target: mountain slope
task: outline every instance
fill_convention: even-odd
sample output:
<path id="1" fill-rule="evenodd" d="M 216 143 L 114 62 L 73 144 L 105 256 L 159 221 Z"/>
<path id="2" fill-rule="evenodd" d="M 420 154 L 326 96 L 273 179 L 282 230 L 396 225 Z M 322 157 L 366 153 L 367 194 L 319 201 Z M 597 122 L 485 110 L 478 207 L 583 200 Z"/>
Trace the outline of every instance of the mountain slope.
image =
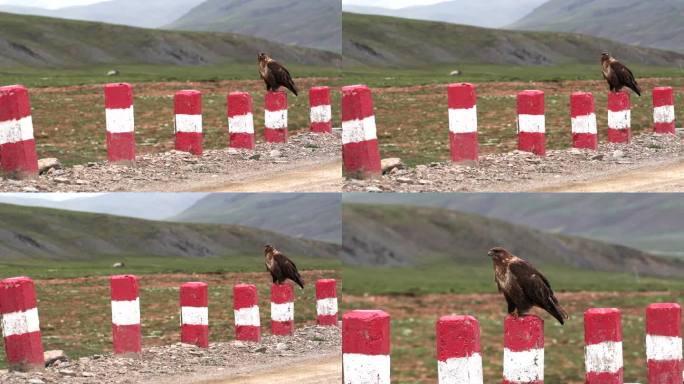
<path id="1" fill-rule="evenodd" d="M 343 220 L 344 224 L 342 258 L 344 262 L 355 265 L 402 265 L 406 266 L 437 262 L 488 263 L 487 250 L 495 246 L 502 246 L 538 265 L 547 264 L 602 271 L 636 273 L 653 276 L 684 277 L 684 262 L 656 257 L 634 249 L 585 239 L 544 233 L 536 230 L 474 215 L 429 208 L 402 206 L 379 206 L 343 204 Z"/>
<path id="2" fill-rule="evenodd" d="M 235 224 L 272 231 L 294 237 L 311 239 L 341 244 L 341 232 L 340 211 L 341 197 L 337 194 L 294 194 L 280 193 L 268 194 L 261 193 L 257 194 L 210 194 L 178 215 L 168 219 L 183 222 Z"/>
<path id="3" fill-rule="evenodd" d="M 264 38 L 269 40 L 341 53 L 341 0 L 207 0 L 166 27 L 170 29 L 231 32 Z"/>
<path id="4" fill-rule="evenodd" d="M 339 56 L 332 53 L 305 48 L 285 46 L 259 39 L 235 34 L 162 31 L 88 22 L 0 13 L 0 67 L 30 66 L 35 67 L 57 67 L 105 64 L 132 64 L 202 65 L 235 62 L 254 63 L 258 51 L 268 51 L 282 60 L 294 64 L 317 65 L 333 67 L 339 64 Z"/>
<path id="5" fill-rule="evenodd" d="M 0 11 L 5 12 L 89 21 L 93 21 L 147 28 L 156 28 L 167 24 L 177 19 L 204 0 L 111 0 L 89 5 L 65 7 L 53 10 L 41 8 L 0 5 Z"/>
<path id="6" fill-rule="evenodd" d="M 436 21 L 492 28 L 499 28 L 510 24 L 518 20 L 546 1 L 547 0 L 519 0 L 515 1 L 505 0 L 490 0 L 485 2 L 478 0 L 453 0 L 430 5 L 414 6 L 396 9 L 347 5 L 343 5 L 343 10 L 348 12 L 389 16 L 413 19 Z"/>
<path id="7" fill-rule="evenodd" d="M 0 216 L 4 218 L 0 223 L 0 259 L 74 260 L 91 260 L 103 257 L 167 256 L 195 258 L 242 255 L 254 255 L 260 264 L 263 245 L 270 242 L 287 253 L 312 257 L 337 258 L 338 246 L 314 241 L 293 238 L 261 230 L 239 226 L 200 224 L 185 224 L 149 221 L 97 214 L 89 214 L 41 208 L 31 208 L 0 204 Z"/>
<path id="8" fill-rule="evenodd" d="M 631 0 L 551 0 L 511 26 L 516 29 L 576 32 L 607 38 L 630 44 L 684 52 L 684 0 L 663 0 L 653 1 Z M 621 51 L 614 51 L 615 56 L 621 56 Z"/>
<path id="9" fill-rule="evenodd" d="M 684 258 L 684 228 L 680 225 L 684 212 L 684 202 L 679 194 L 512 194 L 508 195 L 492 194 L 461 194 L 457 195 L 433 194 L 414 196 L 408 194 L 384 195 L 379 199 L 371 195 L 355 194 L 346 196 L 344 202 L 372 204 L 412 205 L 462 211 L 530 227 L 547 232 L 584 237 L 637 248 L 646 252 Z"/>
<path id="10" fill-rule="evenodd" d="M 655 49 L 628 46 L 624 44 L 577 34 L 546 32 L 530 32 L 498 30 L 442 23 L 376 16 L 352 14 L 344 12 L 342 17 L 344 32 L 343 37 L 344 65 L 353 66 L 362 65 L 384 67 L 424 67 L 430 65 L 477 64 L 529 65 L 596 64 L 602 51 L 620 52 L 620 57 L 633 64 L 675 66 L 684 63 L 684 55 Z"/>

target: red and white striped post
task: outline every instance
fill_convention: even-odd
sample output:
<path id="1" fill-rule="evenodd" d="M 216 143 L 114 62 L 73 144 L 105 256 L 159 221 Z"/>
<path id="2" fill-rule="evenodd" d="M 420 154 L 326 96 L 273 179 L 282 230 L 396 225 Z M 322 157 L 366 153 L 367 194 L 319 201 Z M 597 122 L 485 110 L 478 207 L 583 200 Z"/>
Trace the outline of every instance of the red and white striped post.
<path id="1" fill-rule="evenodd" d="M 107 134 L 107 138 L 108 160 L 113 163 L 122 162 L 131 162 L 135 161 L 136 146 L 135 142 L 133 96 L 131 84 L 122 83 L 105 85 L 106 126 Z"/>
<path id="2" fill-rule="evenodd" d="M 208 284 L 201 282 L 190 282 L 181 285 L 180 292 L 181 320 L 181 342 L 198 346 L 204 348 L 208 347 Z"/>
<path id="3" fill-rule="evenodd" d="M 260 319 L 258 301 L 258 291 L 255 285 L 243 284 L 234 285 L 233 292 L 234 315 L 235 323 L 235 336 L 236 340 L 258 342 L 261 340 L 260 325 Z"/>
<path id="4" fill-rule="evenodd" d="M 522 151 L 531 152 L 540 156 L 544 156 L 546 152 L 545 143 L 545 109 L 544 92 L 539 90 L 527 90 L 519 93 L 517 99 L 518 121 L 518 134 L 519 142 L 518 149 Z"/>
<path id="5" fill-rule="evenodd" d="M 239 149 L 255 149 L 255 138 L 252 107 L 252 99 L 250 94 L 246 92 L 233 92 L 228 95 L 227 100 L 227 110 L 229 130 L 229 147 Z"/>
<path id="6" fill-rule="evenodd" d="M 477 319 L 471 316 L 444 316 L 437 321 L 437 336 L 438 384 L 483 384 L 483 377 L 482 360 L 480 352 L 480 328 Z"/>
<path id="7" fill-rule="evenodd" d="M 657 87 L 653 89 L 654 124 L 654 132 L 661 134 L 675 134 L 675 120 L 674 93 L 672 87 Z"/>
<path id="8" fill-rule="evenodd" d="M 331 100 L 330 87 L 325 86 L 311 88 L 309 92 L 310 110 L 310 131 L 316 133 L 332 133 L 332 117 Z"/>
<path id="9" fill-rule="evenodd" d="M 266 142 L 271 143 L 286 143 L 288 140 L 288 107 L 287 94 L 282 91 L 274 92 L 270 91 L 266 93 L 265 100 L 265 131 L 264 133 Z"/>
<path id="10" fill-rule="evenodd" d="M 373 105 L 371 90 L 364 85 L 342 87 L 342 132 L 343 154 L 344 172 L 348 177 L 359 178 L 379 177 L 382 172 Z"/>
<path id="11" fill-rule="evenodd" d="M 343 315 L 342 336 L 343 368 L 343 376 L 344 384 L 390 384 L 390 315 L 381 310 L 354 310 Z"/>
<path id="12" fill-rule="evenodd" d="M 2 327 L 7 361 L 10 370 L 21 371 L 35 371 L 44 369 L 44 359 L 34 283 L 29 277 L 18 277 L 5 279 L 0 282 L 0 313 L 2 317 Z"/>
<path id="13" fill-rule="evenodd" d="M 202 110 L 202 96 L 201 92 L 194 90 L 184 90 L 176 93 L 174 98 L 175 120 L 176 143 L 175 148 L 177 151 L 189 152 L 195 155 L 202 155 L 203 151 L 203 133 Z"/>
<path id="14" fill-rule="evenodd" d="M 629 143 L 631 140 L 631 109 L 630 94 L 626 92 L 610 92 L 608 95 L 608 139 L 610 143 Z"/>
<path id="15" fill-rule="evenodd" d="M 112 321 L 112 329 L 114 352 L 116 354 L 134 355 L 141 353 L 141 337 L 140 310 L 138 277 L 130 275 L 121 275 L 117 276 L 112 276 L 110 281 L 111 291 Z"/>
<path id="16" fill-rule="evenodd" d="M 291 284 L 284 284 L 280 285 L 276 284 L 272 284 L 271 293 L 271 331 L 272 335 L 285 336 L 294 334 L 294 292 Z"/>
<path id="17" fill-rule="evenodd" d="M 24 86 L 18 85 L 0 87 L 0 165 L 4 174 L 11 178 L 22 178 L 33 177 L 38 174 L 38 166 L 36 150 L 28 91 Z"/>
<path id="18" fill-rule="evenodd" d="M 648 384 L 678 384 L 682 382 L 683 372 L 682 362 L 681 307 L 675 303 L 650 304 L 646 311 L 646 346 L 648 366 Z"/>
<path id="19" fill-rule="evenodd" d="M 504 324 L 504 351 L 503 374 L 503 384 L 519 384 L 523 383 L 530 384 L 542 384 L 544 379 L 544 321 L 537 316 L 529 315 L 522 317 L 516 317 L 508 315 L 505 319 Z"/>
<path id="20" fill-rule="evenodd" d="M 448 90 L 449 124 L 451 153 L 452 161 L 456 162 L 471 161 L 478 161 L 479 151 L 477 125 L 476 88 L 473 84 L 465 83 L 459 84 L 449 84 Z"/>
<path id="21" fill-rule="evenodd" d="M 317 317 L 317 324 L 323 326 L 337 326 L 338 322 L 338 308 L 336 280 L 332 279 L 321 279 L 316 282 Z"/>
<path id="22" fill-rule="evenodd" d="M 598 140 L 597 123 L 595 111 L 595 103 L 593 94 L 588 92 L 576 92 L 571 94 L 571 120 L 573 148 L 598 150 Z"/>
<path id="23" fill-rule="evenodd" d="M 585 325 L 585 362 L 586 368 L 585 383 L 590 384 L 623 384 L 623 360 L 621 318 L 620 309 L 612 308 L 594 308 L 586 311 L 584 315 Z"/>

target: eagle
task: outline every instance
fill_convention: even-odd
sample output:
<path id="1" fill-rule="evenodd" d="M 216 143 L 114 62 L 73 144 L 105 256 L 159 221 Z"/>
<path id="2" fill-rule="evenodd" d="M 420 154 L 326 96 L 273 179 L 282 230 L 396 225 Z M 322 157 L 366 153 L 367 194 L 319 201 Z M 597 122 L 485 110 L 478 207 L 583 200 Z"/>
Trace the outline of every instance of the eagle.
<path id="1" fill-rule="evenodd" d="M 612 92 L 619 92 L 623 87 L 627 87 L 631 89 L 639 96 L 641 96 L 641 90 L 637 83 L 631 70 L 614 58 L 609 53 L 603 52 L 601 59 L 603 76 L 607 81 Z"/>
<path id="2" fill-rule="evenodd" d="M 266 85 L 268 91 L 277 91 L 282 86 L 288 89 L 296 96 L 298 96 L 298 90 L 292 79 L 292 78 L 289 72 L 286 68 L 270 57 L 265 53 L 260 53 L 258 57 L 258 66 L 260 75 Z"/>
<path id="3" fill-rule="evenodd" d="M 267 244 L 264 248 L 264 252 L 266 269 L 270 272 L 274 283 L 280 285 L 289 279 L 296 283 L 303 289 L 304 287 L 304 283 L 294 262 L 272 246 Z"/>
<path id="4" fill-rule="evenodd" d="M 503 293 L 508 305 L 508 313 L 516 317 L 523 316 L 534 306 L 542 308 L 563 324 L 568 315 L 558 302 L 548 280 L 528 262 L 509 253 L 506 249 L 498 247 L 490 250 L 488 254 L 493 260 L 495 279 L 499 292 Z"/>

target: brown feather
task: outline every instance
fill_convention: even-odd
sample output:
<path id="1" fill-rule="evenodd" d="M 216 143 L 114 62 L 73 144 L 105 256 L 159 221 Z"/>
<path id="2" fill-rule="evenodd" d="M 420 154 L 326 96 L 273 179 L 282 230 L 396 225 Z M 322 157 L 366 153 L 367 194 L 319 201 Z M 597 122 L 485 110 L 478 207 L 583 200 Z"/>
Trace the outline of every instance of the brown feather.
<path id="1" fill-rule="evenodd" d="M 526 261 L 511 254 L 503 248 L 493 248 L 489 253 L 493 261 L 496 283 L 499 290 L 504 296 L 508 305 L 508 313 L 523 316 L 534 306 L 544 309 L 562 324 L 568 316 L 564 309 L 560 306 L 548 280 L 543 274 Z"/>
<path id="2" fill-rule="evenodd" d="M 298 96 L 298 89 L 293 81 L 289 71 L 279 63 L 263 53 L 258 56 L 258 65 L 260 76 L 265 83 L 268 91 L 277 91 L 282 86 L 290 90 L 296 96 Z"/>
<path id="3" fill-rule="evenodd" d="M 271 274 L 274 284 L 283 284 L 288 278 L 297 284 L 303 289 L 304 287 L 304 283 L 298 271 L 296 264 L 286 256 L 270 245 L 266 245 L 264 251 L 266 268 Z"/>
<path id="4" fill-rule="evenodd" d="M 641 90 L 636 81 L 634 75 L 630 69 L 605 52 L 602 56 L 602 71 L 604 79 L 608 82 L 610 90 L 613 92 L 618 92 L 622 90 L 622 88 L 627 87 L 632 90 L 638 95 L 641 96 Z"/>

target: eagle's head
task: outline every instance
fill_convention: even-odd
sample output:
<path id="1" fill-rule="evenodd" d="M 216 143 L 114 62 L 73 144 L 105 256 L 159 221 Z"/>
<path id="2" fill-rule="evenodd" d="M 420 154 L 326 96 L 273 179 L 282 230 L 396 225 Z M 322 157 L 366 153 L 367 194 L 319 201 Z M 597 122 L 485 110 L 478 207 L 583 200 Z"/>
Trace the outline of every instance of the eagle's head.
<path id="1" fill-rule="evenodd" d="M 268 61 L 269 57 L 266 53 L 261 52 L 258 56 L 258 60 L 259 62 L 263 62 Z"/>
<path id="2" fill-rule="evenodd" d="M 603 52 L 601 56 L 601 62 L 609 61 L 611 58 L 610 54 L 607 52 Z"/>
<path id="3" fill-rule="evenodd" d="M 271 245 L 268 244 L 264 246 L 264 253 L 267 254 L 274 252 L 275 248 Z"/>
<path id="4" fill-rule="evenodd" d="M 499 261 L 503 261 L 513 256 L 505 249 L 501 247 L 496 247 L 489 250 L 488 255 L 490 257 L 494 260 Z"/>

